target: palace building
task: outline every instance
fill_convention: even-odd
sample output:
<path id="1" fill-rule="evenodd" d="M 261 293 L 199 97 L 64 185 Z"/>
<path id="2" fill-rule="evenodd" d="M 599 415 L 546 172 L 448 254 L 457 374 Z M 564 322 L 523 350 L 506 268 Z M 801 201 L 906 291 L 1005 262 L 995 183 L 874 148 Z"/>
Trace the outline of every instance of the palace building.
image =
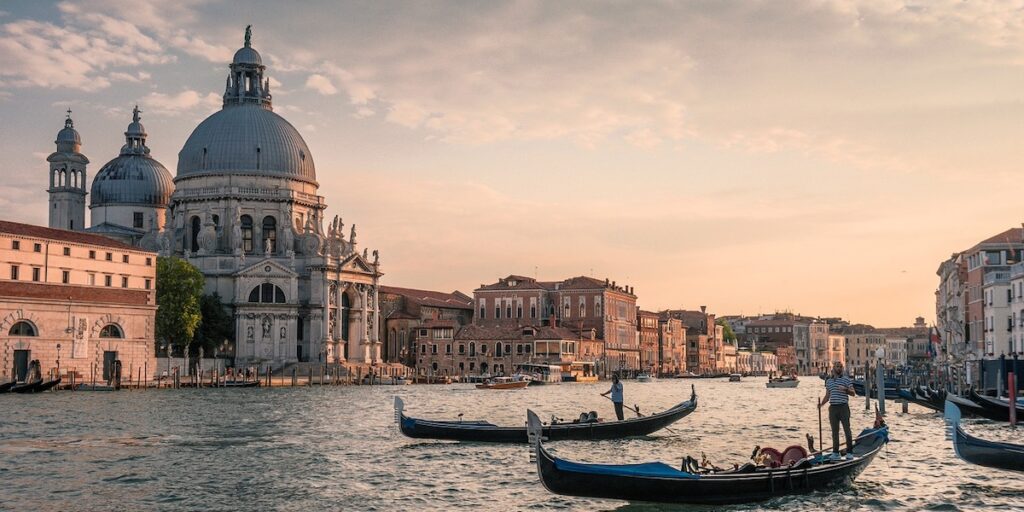
<path id="1" fill-rule="evenodd" d="M 247 26 L 244 45 L 235 53 L 226 78 L 222 108 L 197 126 L 181 148 L 174 178 L 150 153 L 137 106 L 119 155 L 101 168 L 92 182 L 90 205 L 91 225 L 84 230 L 169 256 L 185 258 L 205 275 L 205 293 L 217 293 L 235 320 L 234 350 L 238 363 L 268 363 L 278 366 L 301 361 L 371 363 L 381 362 L 380 319 L 378 301 L 381 271 L 377 252 L 358 247 L 355 224 L 348 229 L 337 215 L 325 228 L 326 199 L 320 195 L 313 155 L 300 133 L 288 121 L 274 112 L 267 69 L 259 52 L 251 45 L 251 32 Z M 89 161 L 81 152 L 82 141 L 69 115 L 56 140 L 57 151 L 50 156 L 50 227 L 82 231 L 85 225 L 86 167 Z"/>

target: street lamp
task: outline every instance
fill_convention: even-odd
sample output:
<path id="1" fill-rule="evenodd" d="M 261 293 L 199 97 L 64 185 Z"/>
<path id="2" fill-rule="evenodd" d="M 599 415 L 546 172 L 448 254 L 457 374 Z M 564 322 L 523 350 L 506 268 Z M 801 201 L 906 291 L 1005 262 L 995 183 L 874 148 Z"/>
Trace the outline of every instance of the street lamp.
<path id="1" fill-rule="evenodd" d="M 60 373 L 60 358 L 61 344 L 59 343 L 58 342 L 56 346 L 57 352 L 56 364 L 57 368 L 57 375 L 59 379 Z"/>

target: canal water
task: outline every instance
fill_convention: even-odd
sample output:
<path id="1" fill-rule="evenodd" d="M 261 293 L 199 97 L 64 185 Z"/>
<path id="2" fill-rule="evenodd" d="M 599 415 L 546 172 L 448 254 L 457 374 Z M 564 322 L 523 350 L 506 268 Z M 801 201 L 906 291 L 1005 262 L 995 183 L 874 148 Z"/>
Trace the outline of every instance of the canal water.
<path id="1" fill-rule="evenodd" d="M 0 396 L 0 510 L 514 510 L 722 510 L 718 508 L 675 506 L 570 498 L 551 494 L 541 486 L 526 447 L 416 440 L 403 437 L 394 425 L 393 396 L 403 396 L 407 414 L 419 417 L 481 419 L 503 424 L 523 423 L 528 406 L 547 419 L 554 415 L 571 418 L 591 409 L 613 417 L 612 404 L 598 394 L 609 387 L 603 383 L 544 386 L 512 391 L 482 391 L 468 385 L 125 391 L 114 393 L 56 393 Z M 817 397 L 823 392 L 820 379 L 806 378 L 797 389 L 766 389 L 764 378 L 749 378 L 737 384 L 718 380 L 666 380 L 649 383 L 625 382 L 626 404 L 638 404 L 643 412 L 656 412 L 688 398 L 693 383 L 699 395 L 699 409 L 667 430 L 648 437 L 596 443 L 570 442 L 551 443 L 552 451 L 569 459 L 592 462 L 678 461 L 687 454 L 699 459 L 702 451 L 719 467 L 746 460 L 755 445 L 779 447 L 805 443 L 804 433 L 818 434 Z M 964 510 L 1024 508 L 1024 479 L 1020 475 L 968 465 L 954 456 L 940 416 L 913 405 L 905 415 L 896 403 L 888 403 L 892 442 L 849 490 L 784 498 L 724 510 Z M 1024 443 L 1024 431 L 979 421 L 968 425 L 969 432 L 989 438 Z M 863 397 L 853 403 L 854 432 L 871 425 L 873 413 L 864 412 Z"/>

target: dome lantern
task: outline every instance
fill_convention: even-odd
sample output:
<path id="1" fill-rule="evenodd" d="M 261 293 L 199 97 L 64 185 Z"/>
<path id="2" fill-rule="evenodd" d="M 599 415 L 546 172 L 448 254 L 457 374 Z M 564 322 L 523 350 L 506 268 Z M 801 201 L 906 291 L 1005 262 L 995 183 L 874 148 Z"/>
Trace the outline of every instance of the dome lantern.
<path id="1" fill-rule="evenodd" d="M 224 106 L 243 104 L 256 104 L 272 110 L 271 96 L 264 78 L 265 67 L 262 63 L 262 59 L 259 53 L 251 45 L 251 25 L 247 25 L 245 32 L 244 45 L 234 55 L 227 80 L 224 96 Z"/>

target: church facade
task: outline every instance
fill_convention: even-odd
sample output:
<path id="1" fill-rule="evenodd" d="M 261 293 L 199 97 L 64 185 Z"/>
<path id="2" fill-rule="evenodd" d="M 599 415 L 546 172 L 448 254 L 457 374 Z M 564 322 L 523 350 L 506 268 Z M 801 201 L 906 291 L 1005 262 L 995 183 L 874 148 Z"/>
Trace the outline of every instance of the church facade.
<path id="1" fill-rule="evenodd" d="M 302 361 L 372 363 L 381 362 L 378 298 L 381 274 L 378 253 L 358 246 L 355 224 L 348 229 L 340 218 L 325 220 L 326 201 L 319 193 L 314 159 L 300 133 L 286 120 L 274 112 L 266 69 L 247 29 L 244 46 L 236 52 L 228 70 L 222 108 L 199 124 L 180 150 L 174 179 L 150 154 L 136 107 L 120 155 L 102 168 L 92 183 L 91 231 L 189 261 L 205 275 L 205 293 L 217 293 L 235 320 L 234 351 L 238 364 L 270 363 L 276 366 Z M 51 228 L 76 229 L 84 224 L 86 158 L 80 153 L 81 137 L 61 130 L 57 140 L 58 151 L 51 156 Z"/>

